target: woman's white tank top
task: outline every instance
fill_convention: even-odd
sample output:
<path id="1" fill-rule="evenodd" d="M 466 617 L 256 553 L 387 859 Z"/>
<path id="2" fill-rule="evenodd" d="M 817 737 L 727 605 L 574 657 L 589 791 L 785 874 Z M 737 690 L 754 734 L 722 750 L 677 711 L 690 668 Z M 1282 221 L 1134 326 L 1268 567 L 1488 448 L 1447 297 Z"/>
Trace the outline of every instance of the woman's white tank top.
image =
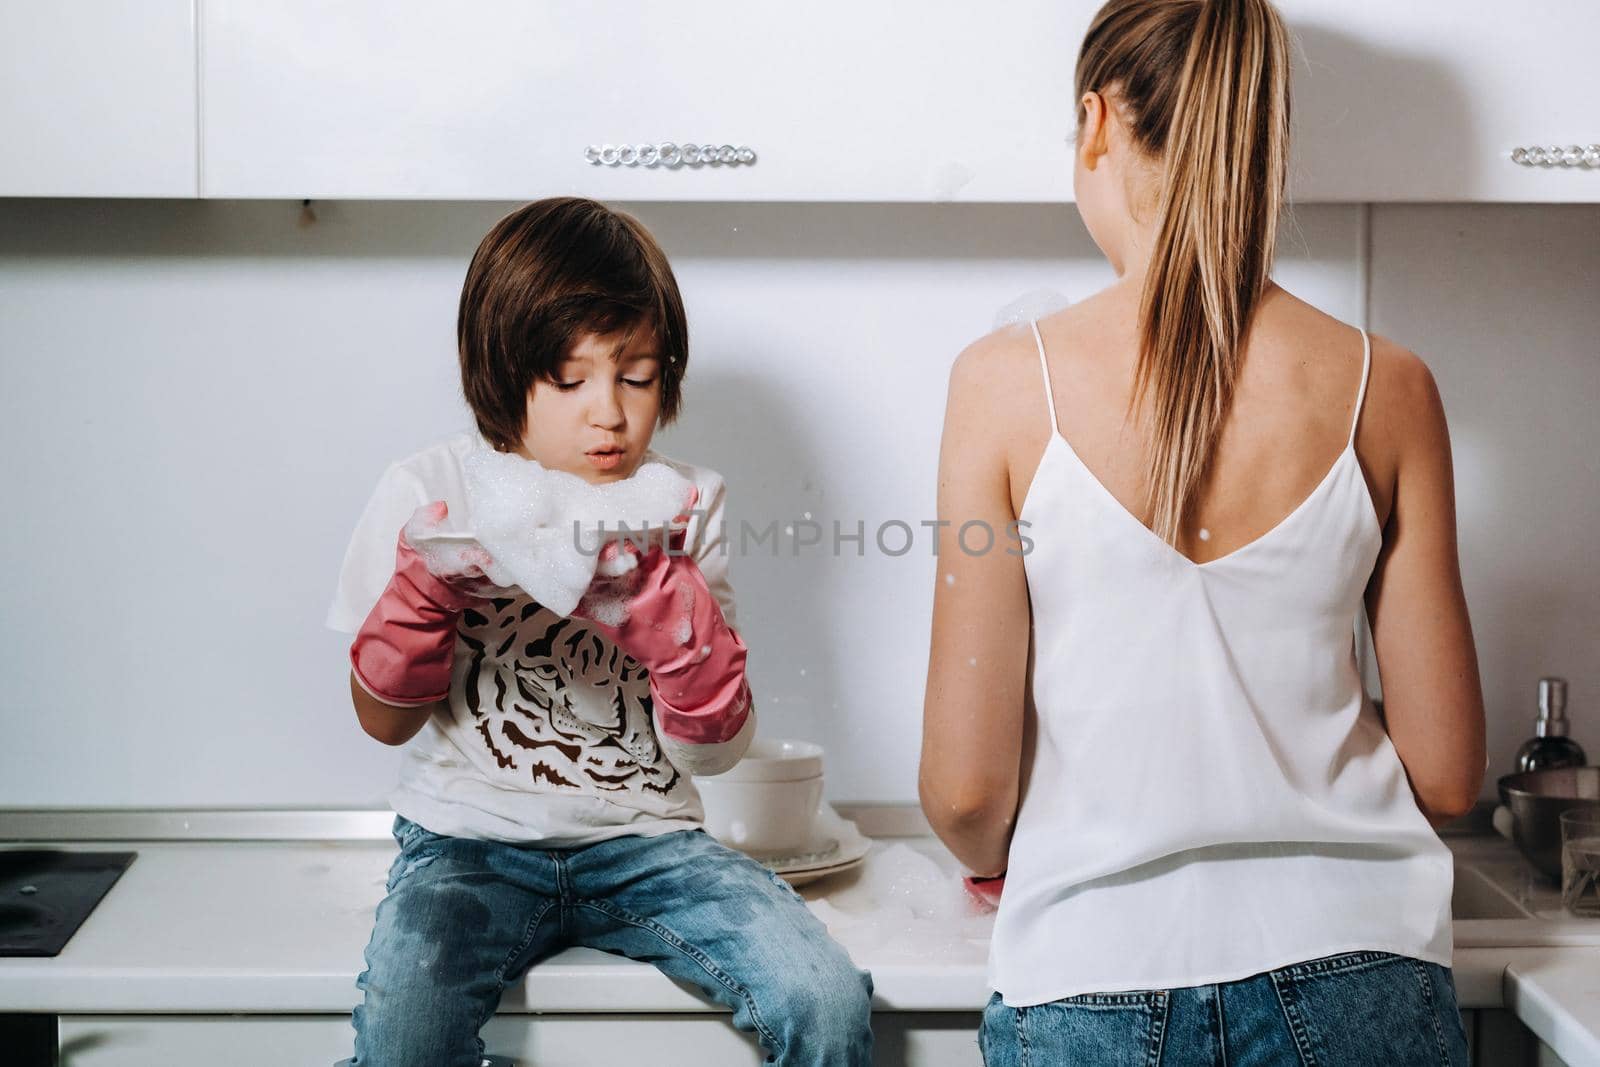
<path id="1" fill-rule="evenodd" d="M 990 956 L 989 981 L 1010 1006 L 1029 1006 L 1083 993 L 1175 988 L 1238 979 L 1308 959 L 1351 950 L 1382 950 L 1450 966 L 1452 856 L 1414 802 L 1405 771 L 1357 673 L 1354 638 L 1357 613 L 1381 545 L 1381 532 L 1354 446 L 1370 366 L 1370 340 L 1363 330 L 1364 365 L 1348 444 L 1313 492 L 1269 532 L 1214 561 L 1193 563 L 1128 512 L 1079 459 L 1058 428 L 1043 341 L 1034 323 L 1053 433 L 1021 509 L 1033 546 L 1024 559 L 1033 616 L 1030 685 L 1036 723 Z"/>

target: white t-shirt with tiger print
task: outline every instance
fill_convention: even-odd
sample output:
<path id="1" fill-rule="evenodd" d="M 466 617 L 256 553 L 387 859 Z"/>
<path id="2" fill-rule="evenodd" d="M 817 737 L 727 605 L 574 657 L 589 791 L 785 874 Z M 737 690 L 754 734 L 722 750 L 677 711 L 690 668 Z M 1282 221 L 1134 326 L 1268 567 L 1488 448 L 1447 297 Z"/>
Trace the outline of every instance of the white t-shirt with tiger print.
<path id="1" fill-rule="evenodd" d="M 459 626 L 448 706 L 435 713 L 404 750 L 399 785 L 389 798 L 396 812 L 436 833 L 516 843 L 569 847 L 626 835 L 651 835 L 700 826 L 704 812 L 688 773 L 675 765 L 653 726 L 647 671 L 583 621 L 557 615 L 522 594 L 466 611 Z M 354 635 L 392 577 L 398 533 L 417 507 L 438 499 L 447 502 L 452 528 L 472 528 L 461 462 L 483 439 L 470 431 L 419 452 L 386 469 L 352 536 L 326 623 L 330 628 Z M 731 627 L 735 621 L 724 533 L 724 481 L 718 474 L 650 452 L 645 460 L 666 463 L 698 487 L 699 503 L 686 532 L 686 551 L 695 558 Z"/>

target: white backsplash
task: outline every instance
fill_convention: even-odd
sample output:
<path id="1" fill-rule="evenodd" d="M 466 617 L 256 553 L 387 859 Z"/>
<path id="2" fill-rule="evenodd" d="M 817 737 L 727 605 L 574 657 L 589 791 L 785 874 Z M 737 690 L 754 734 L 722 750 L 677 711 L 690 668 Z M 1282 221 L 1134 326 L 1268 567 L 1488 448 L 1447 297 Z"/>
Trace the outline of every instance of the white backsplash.
<path id="1" fill-rule="evenodd" d="M 344 639 L 320 626 L 347 535 L 385 463 L 468 424 L 454 365 L 454 310 L 467 257 L 506 204 L 320 203 L 308 228 L 291 202 L 0 201 L 0 446 L 10 457 L 1 487 L 11 513 L 0 534 L 8 558 L 0 662 L 8 696 L 1 712 L 0 805 L 335 805 L 380 803 L 393 778 L 396 754 L 361 734 L 348 704 Z M 692 353 L 683 418 L 658 445 L 727 475 L 733 522 L 813 521 L 867 526 L 866 554 L 745 555 L 732 563 L 765 736 L 803 736 L 827 746 L 828 796 L 836 801 L 913 803 L 934 562 L 923 530 L 906 556 L 884 557 L 871 544 L 878 523 L 933 519 L 937 445 L 950 360 L 1019 297 L 1046 289 L 1079 300 L 1112 277 L 1069 206 L 654 204 L 637 207 L 672 257 L 689 307 Z M 1466 582 L 1490 706 L 1491 755 L 1498 774 L 1526 732 L 1539 673 L 1568 675 L 1575 737 L 1596 749 L 1600 568 L 1596 550 L 1600 308 L 1592 281 L 1600 255 L 1600 207 L 1392 206 L 1372 209 L 1371 326 L 1422 353 L 1440 380 L 1454 432 Z M 1364 295 L 1359 206 L 1300 206 L 1287 230 L 1278 280 L 1335 315 L 1358 322 Z"/>

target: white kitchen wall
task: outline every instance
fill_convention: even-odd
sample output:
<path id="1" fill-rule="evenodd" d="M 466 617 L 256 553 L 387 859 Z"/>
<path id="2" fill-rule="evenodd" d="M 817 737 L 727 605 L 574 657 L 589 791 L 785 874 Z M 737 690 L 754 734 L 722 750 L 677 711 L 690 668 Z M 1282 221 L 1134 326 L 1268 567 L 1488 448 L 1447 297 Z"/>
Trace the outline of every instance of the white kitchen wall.
<path id="1" fill-rule="evenodd" d="M 468 255 L 506 204 L 317 203 L 315 224 L 299 225 L 299 204 L 268 202 L 128 202 L 0 200 L 0 447 L 9 457 L 0 486 L 10 514 L 0 536 L 9 564 L 0 580 L 0 805 L 378 805 L 393 776 L 396 754 L 361 735 L 348 704 L 344 639 L 320 625 L 348 532 L 385 463 L 468 424 L 454 369 L 454 307 Z M 880 522 L 933 519 L 936 451 L 949 361 L 1019 295 L 1047 288 L 1077 300 L 1111 279 L 1071 206 L 650 204 L 634 208 L 672 255 L 689 306 L 693 349 L 685 413 L 660 446 L 727 475 L 733 520 L 867 524 L 866 557 L 815 549 L 774 559 L 767 548 L 732 562 L 765 735 L 809 737 L 826 745 L 831 799 L 912 803 L 934 563 L 924 530 L 907 556 L 885 557 L 870 542 Z M 1575 280 L 1594 264 L 1600 208 L 1383 208 L 1373 216 L 1375 326 L 1430 357 L 1456 420 L 1467 580 L 1491 704 L 1493 756 L 1503 766 L 1524 732 L 1525 695 L 1539 671 L 1568 670 L 1580 740 L 1597 747 L 1584 711 L 1594 690 L 1596 461 L 1596 311 Z M 1364 292 L 1361 208 L 1299 206 L 1281 251 L 1279 281 L 1334 314 L 1359 322 Z M 1523 299 L 1499 293 L 1494 305 L 1524 315 L 1522 327 L 1463 310 L 1460 293 L 1499 289 L 1503 276 Z M 1534 521 L 1549 531 L 1550 551 L 1519 552 Z M 1483 220 L 1500 228 L 1481 240 L 1448 237 Z M 1551 268 L 1550 246 L 1586 232 Z M 1507 386 L 1535 410 L 1512 419 Z M 1514 372 L 1505 348 L 1521 339 Z"/>
<path id="2" fill-rule="evenodd" d="M 1539 676 L 1556 675 L 1569 679 L 1568 709 L 1573 735 L 1600 764 L 1600 418 L 1600 207 L 1589 205 L 1388 205 L 1373 208 L 1370 304 L 1373 330 L 1406 343 L 1428 363 L 1440 387 L 1450 424 L 1457 485 L 1458 532 L 1464 587 L 1471 612 L 1486 701 L 1491 764 L 1484 795 L 1494 796 L 1494 779 L 1513 770 L 1515 749 L 1533 732 Z"/>

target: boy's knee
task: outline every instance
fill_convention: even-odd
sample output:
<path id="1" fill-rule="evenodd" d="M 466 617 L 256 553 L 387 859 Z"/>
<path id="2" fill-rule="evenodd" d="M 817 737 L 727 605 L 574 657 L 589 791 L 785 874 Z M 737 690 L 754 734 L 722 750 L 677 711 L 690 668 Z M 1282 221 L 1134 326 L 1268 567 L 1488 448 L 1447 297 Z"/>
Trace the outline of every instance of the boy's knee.
<path id="1" fill-rule="evenodd" d="M 817 993 L 821 994 L 816 1010 L 822 1021 L 830 1019 L 843 1029 L 856 1029 L 864 1031 L 870 1028 L 872 981 L 869 973 L 849 965 L 845 966 Z"/>
<path id="2" fill-rule="evenodd" d="M 847 1064 L 858 1061 L 854 1055 L 870 1047 L 870 1028 L 872 981 L 868 973 L 856 968 L 842 949 L 835 948 L 813 966 L 786 967 L 771 1009 L 778 1017 L 772 1020 L 787 1044 L 807 1048 L 821 1056 L 818 1062 Z"/>

